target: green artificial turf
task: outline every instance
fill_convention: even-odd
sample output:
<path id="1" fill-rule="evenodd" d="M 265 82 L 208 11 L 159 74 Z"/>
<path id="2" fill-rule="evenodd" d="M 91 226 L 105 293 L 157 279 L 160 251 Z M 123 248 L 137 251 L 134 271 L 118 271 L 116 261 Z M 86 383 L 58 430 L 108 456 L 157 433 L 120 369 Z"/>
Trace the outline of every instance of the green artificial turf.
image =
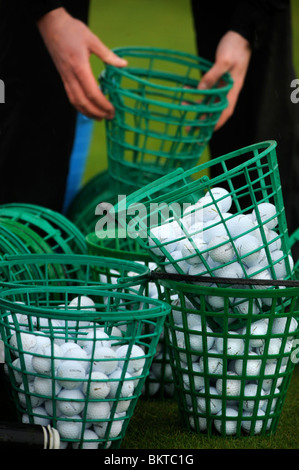
<path id="1" fill-rule="evenodd" d="M 296 365 L 290 384 L 278 425 L 275 434 L 268 436 L 255 436 L 238 438 L 234 437 L 224 438 L 216 435 L 211 438 L 191 432 L 185 429 L 179 414 L 177 403 L 171 399 L 162 400 L 141 398 L 137 404 L 126 433 L 121 449 L 202 449 L 298 449 L 299 445 L 299 402 L 298 398 L 299 378 L 299 366 Z"/>

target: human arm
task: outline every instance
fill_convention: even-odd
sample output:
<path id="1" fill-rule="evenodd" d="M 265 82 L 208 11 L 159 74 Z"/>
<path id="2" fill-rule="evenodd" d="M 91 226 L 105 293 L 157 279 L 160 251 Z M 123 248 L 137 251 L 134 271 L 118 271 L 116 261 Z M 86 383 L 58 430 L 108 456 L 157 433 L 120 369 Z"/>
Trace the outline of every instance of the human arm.
<path id="1" fill-rule="evenodd" d="M 198 88 L 209 88 L 217 82 L 221 83 L 221 75 L 226 72 L 230 73 L 234 81 L 234 85 L 228 95 L 228 106 L 223 112 L 215 129 L 216 130 L 223 126 L 234 112 L 237 102 L 245 81 L 252 55 L 256 53 L 268 39 L 267 29 L 271 22 L 274 13 L 288 6 L 290 0 L 241 0 L 236 2 L 230 16 L 230 21 L 226 25 L 226 29 L 215 50 L 215 56 L 214 65 L 202 78 Z"/>
<path id="2" fill-rule="evenodd" d="M 36 20 L 36 24 L 45 44 L 60 75 L 68 97 L 73 106 L 84 115 L 96 120 L 109 119 L 113 118 L 114 114 L 114 109 L 112 105 L 102 93 L 93 74 L 90 63 L 90 57 L 93 53 L 105 63 L 121 67 L 125 66 L 127 62 L 116 55 L 106 46 L 102 42 L 84 23 L 71 16 L 63 7 L 59 6 L 51 9 Z"/>

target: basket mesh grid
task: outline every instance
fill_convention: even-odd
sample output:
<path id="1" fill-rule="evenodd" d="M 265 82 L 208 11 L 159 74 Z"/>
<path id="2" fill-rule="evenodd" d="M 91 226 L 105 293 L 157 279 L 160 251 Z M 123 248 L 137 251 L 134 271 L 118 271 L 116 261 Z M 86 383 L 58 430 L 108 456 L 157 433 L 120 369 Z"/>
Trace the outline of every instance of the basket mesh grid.
<path id="1" fill-rule="evenodd" d="M 126 294 L 75 287 L 71 288 L 47 287 L 40 288 L 22 288 L 6 289 L 1 291 L 1 336 L 5 345 L 6 370 L 14 403 L 20 418 L 25 422 L 36 423 L 41 419 L 49 421 L 60 433 L 62 447 L 89 448 L 119 448 L 147 376 L 165 318 L 171 308 L 165 303 L 138 295 L 134 292 Z M 91 296 L 96 310 L 83 306 L 83 297 L 87 295 Z M 74 297 L 80 299 L 72 308 L 70 304 Z"/>

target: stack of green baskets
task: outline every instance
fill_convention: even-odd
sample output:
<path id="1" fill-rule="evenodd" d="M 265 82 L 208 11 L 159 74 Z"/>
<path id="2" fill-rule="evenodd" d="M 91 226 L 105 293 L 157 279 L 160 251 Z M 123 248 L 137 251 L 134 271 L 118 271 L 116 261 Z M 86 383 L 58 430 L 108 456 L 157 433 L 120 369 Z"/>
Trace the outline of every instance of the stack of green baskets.
<path id="1" fill-rule="evenodd" d="M 140 265 L 147 266 L 151 270 L 156 268 L 155 262 L 153 263 L 149 254 L 141 248 L 137 241 L 128 237 L 120 237 L 117 231 L 112 233 L 108 231 L 92 232 L 86 236 L 86 240 L 88 251 L 91 256 L 107 257 L 119 259 L 120 264 L 125 260 L 131 262 L 135 262 Z M 162 398 L 173 397 L 174 391 L 173 377 L 163 328 L 149 374 L 145 382 L 143 392 L 143 396 L 147 398 L 151 397 Z M 147 282 L 143 292 L 147 297 L 154 298 L 159 298 L 159 291 L 155 282 Z"/>
<path id="2" fill-rule="evenodd" d="M 58 430 L 62 448 L 86 449 L 103 448 L 115 449 L 120 447 L 142 389 L 151 364 L 169 307 L 166 303 L 133 293 L 116 292 L 112 289 L 102 290 L 98 288 L 74 286 L 19 286 L 0 290 L 0 333 L 5 346 L 5 365 L 12 389 L 11 394 L 21 421 L 31 423 L 46 423 Z M 83 307 L 86 295 L 93 300 L 93 304 Z"/>
<path id="3" fill-rule="evenodd" d="M 144 47 L 123 47 L 114 50 L 118 55 L 128 60 L 128 67 L 119 68 L 108 65 L 100 77 L 101 88 L 115 108 L 115 118 L 106 122 L 107 149 L 109 174 L 116 184 L 126 188 L 129 193 L 180 167 L 187 169 L 196 165 L 208 143 L 221 113 L 227 107 L 227 94 L 233 84 L 229 75 L 225 74 L 217 84 L 208 90 L 198 90 L 199 79 L 212 65 L 209 61 L 187 53 L 164 49 Z"/>
<path id="4" fill-rule="evenodd" d="M 296 345 L 299 336 L 298 319 L 298 306 L 299 284 L 295 287 L 287 287 L 269 290 L 262 286 L 254 290 L 245 285 L 237 287 L 231 284 L 229 288 L 218 288 L 206 287 L 168 280 L 160 280 L 164 293 L 164 299 L 172 305 L 172 311 L 165 322 L 165 328 L 173 371 L 179 409 L 184 424 L 189 430 L 209 436 L 237 436 L 270 435 L 276 431 L 289 385 L 295 365 L 298 361 Z M 219 302 L 223 307 L 217 311 L 210 307 L 209 298 Z M 234 311 L 229 307 L 234 298 L 238 302 L 239 310 Z M 265 303 L 268 308 L 263 312 L 259 312 L 259 307 Z M 196 298 L 197 307 L 195 307 L 192 298 Z"/>
<path id="5" fill-rule="evenodd" d="M 85 238 L 81 231 L 67 218 L 61 214 L 53 210 L 36 205 L 11 203 L 0 206 L 0 235 L 1 233 L 0 248 L 2 254 L 8 253 L 12 254 L 17 253 L 68 253 L 87 254 Z M 8 243 L 16 249 L 8 249 Z"/>

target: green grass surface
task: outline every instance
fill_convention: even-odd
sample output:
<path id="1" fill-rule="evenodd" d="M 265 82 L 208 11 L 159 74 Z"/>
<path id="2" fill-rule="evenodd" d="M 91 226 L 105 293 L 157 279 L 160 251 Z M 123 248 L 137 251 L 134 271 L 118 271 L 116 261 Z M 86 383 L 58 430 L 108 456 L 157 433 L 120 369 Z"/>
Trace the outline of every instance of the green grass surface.
<path id="1" fill-rule="evenodd" d="M 180 417 L 177 404 L 174 400 L 139 399 L 122 444 L 122 449 L 234 449 L 298 449 L 299 445 L 299 402 L 298 398 L 299 380 L 299 366 L 296 366 L 290 384 L 278 426 L 275 433 L 270 436 L 257 436 L 237 438 L 233 437 L 225 438 L 216 435 L 211 438 L 191 432 L 185 429 Z"/>

